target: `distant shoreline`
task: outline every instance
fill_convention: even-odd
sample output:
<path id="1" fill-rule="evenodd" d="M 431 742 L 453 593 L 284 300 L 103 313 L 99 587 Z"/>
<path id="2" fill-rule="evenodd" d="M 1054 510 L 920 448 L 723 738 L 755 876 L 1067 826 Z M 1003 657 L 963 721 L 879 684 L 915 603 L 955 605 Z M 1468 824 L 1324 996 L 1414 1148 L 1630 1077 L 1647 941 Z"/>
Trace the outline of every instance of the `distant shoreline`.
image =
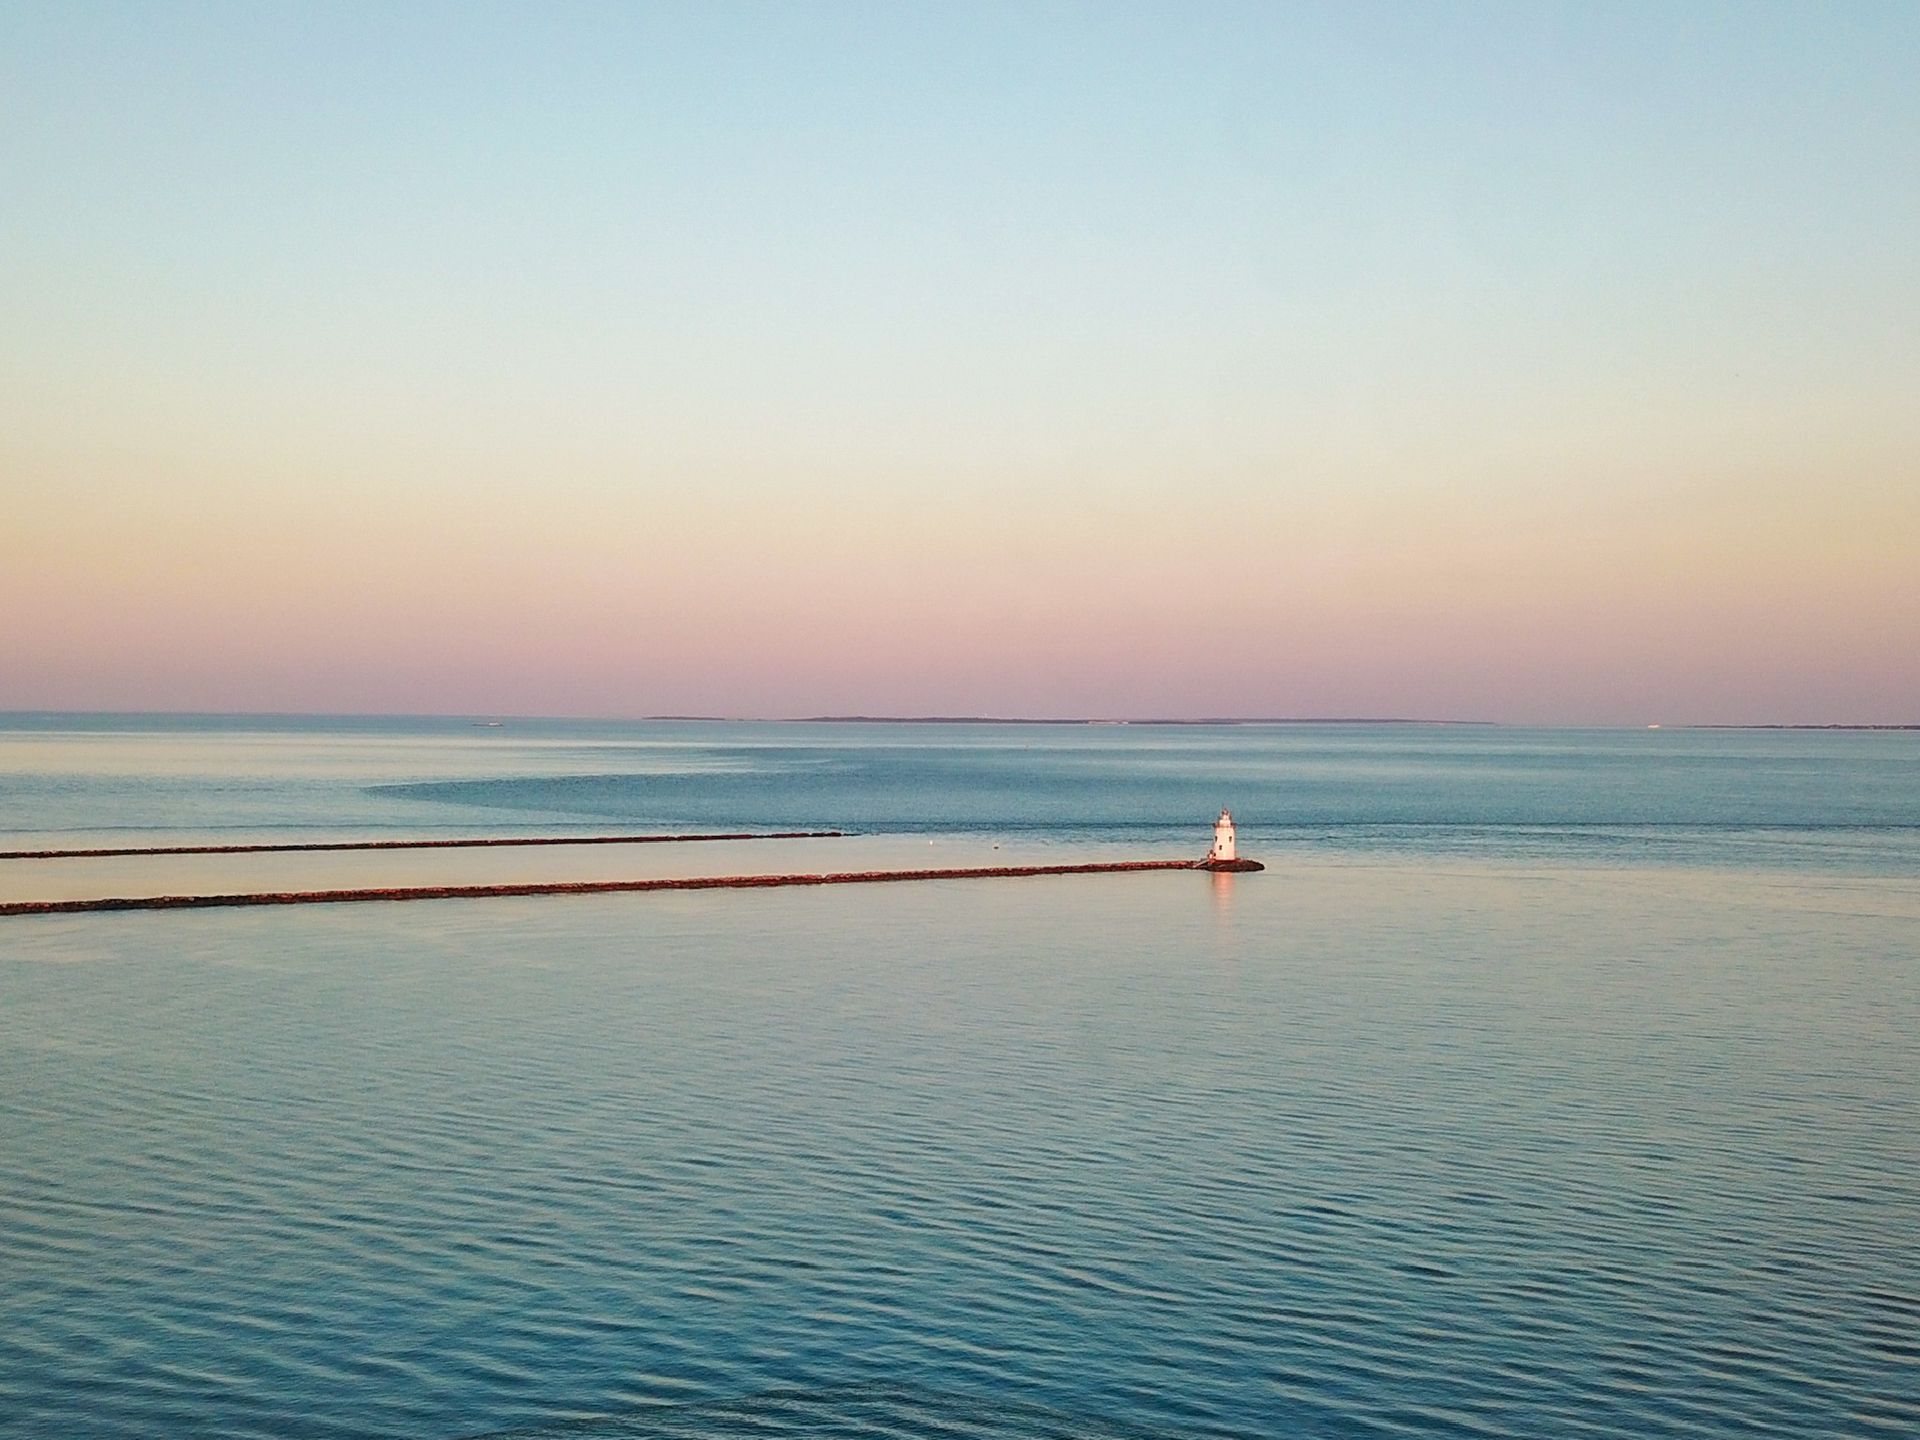
<path id="1" fill-rule="evenodd" d="M 1646 730 L 1689 731 L 1920 732 L 1920 722 L 1712 723 L 1517 724 L 1500 720 L 1346 716 L 1269 716 L 1152 717 L 894 716 L 885 715 L 751 716 L 660 714 L 633 716 L 426 713 L 410 712 L 110 710 L 25 708 L 0 708 L 0 722 L 80 720 L 101 721 L 345 721 L 372 723 L 384 721 L 440 721 L 496 730 L 520 723 L 616 724 L 689 723 L 794 725 L 803 724 L 844 724 L 1128 727 L 1373 726 L 1634 732 Z"/>
<path id="2" fill-rule="evenodd" d="M 1758 724 L 1706 724 L 1665 727 L 1676 729 L 1742 731 L 1888 731 L 1905 732 L 1920 731 L 1920 723 L 1854 724 L 1850 723 L 1795 724 L 1762 723 Z"/>
<path id="3" fill-rule="evenodd" d="M 1404 717 L 1212 717 L 1190 718 L 1154 717 L 1031 717 L 982 715 L 948 716 L 825 715 L 761 720 L 738 717 L 687 715 L 660 715 L 643 717 L 647 721 L 678 722 L 832 724 L 952 724 L 1076 726 L 1208 726 L 1321 725 L 1496 726 L 1501 722 L 1481 720 L 1439 720 Z"/>

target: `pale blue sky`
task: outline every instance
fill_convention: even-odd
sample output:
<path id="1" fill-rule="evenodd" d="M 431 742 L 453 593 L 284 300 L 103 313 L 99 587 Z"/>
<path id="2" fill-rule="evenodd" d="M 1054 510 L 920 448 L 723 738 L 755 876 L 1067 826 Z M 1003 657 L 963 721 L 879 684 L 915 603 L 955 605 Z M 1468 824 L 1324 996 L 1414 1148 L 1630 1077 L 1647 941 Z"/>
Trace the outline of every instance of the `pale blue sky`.
<path id="1" fill-rule="evenodd" d="M 1410 585 L 1381 627 L 1436 620 L 1429 650 L 1537 611 L 1579 648 L 1633 623 L 1567 574 L 1623 575 L 1680 604 L 1695 570 L 1718 587 L 1656 655 L 1602 643 L 1562 673 L 1543 639 L 1470 657 L 1477 692 L 1349 634 L 1353 665 L 1277 646 L 1258 685 L 1235 656 L 1182 677 L 1199 709 L 1457 711 L 1542 719 L 1631 718 L 1669 702 L 1693 718 L 1886 718 L 1920 709 L 1920 662 L 1886 649 L 1904 561 L 1893 532 L 1919 517 L 1920 5 L 45 5 L 0 3 L 0 456 L 17 478 L 20 547 L 90 579 L 67 611 L 38 582 L 37 619 L 83 639 L 12 652 L 16 703 L 340 705 L 273 681 L 234 611 L 255 577 L 202 547 L 144 581 L 178 600 L 180 626 L 213 630 L 191 686 L 138 681 L 99 615 L 126 564 L 83 537 L 152 499 L 247 548 L 302 530 L 387 597 L 362 619 L 404 625 L 474 572 L 564 575 L 601 524 L 633 530 L 635 564 L 752 562 L 780 584 L 871 562 L 884 605 L 909 581 L 966 606 L 1020 514 L 1060 557 L 1059 584 L 1102 601 L 1070 619 L 1112 663 L 1074 678 L 1020 645 L 1019 613 L 984 610 L 964 636 L 982 656 L 951 685 L 905 665 L 906 637 L 867 632 L 805 675 L 652 653 L 657 688 L 609 686 L 602 650 L 563 673 L 504 655 L 476 695 L 410 691 L 402 657 L 345 647 L 301 623 L 326 597 L 285 598 L 283 621 L 333 658 L 316 672 L 377 708 L 726 709 L 1167 709 L 1174 696 L 1128 678 L 1112 636 L 1230 559 L 1262 624 L 1354 612 L 1344 585 Z M 439 503 L 461 512 L 446 580 L 402 576 L 431 546 L 403 532 Z M 1826 609 L 1791 654 L 1728 645 L 1769 634 L 1793 584 Z M 617 595 L 608 577 L 594 598 L 656 624 L 694 597 Z M 687 495 L 719 487 L 775 520 L 689 509 Z M 786 639 L 830 647 L 851 591 Z M 1645 525 L 1701 540 L 1702 558 L 1662 551 Z M 1135 566 L 1137 588 L 1101 575 L 1109 561 Z M 671 537 L 638 533 L 677 504 Z M 1163 526 L 1178 553 L 1150 564 Z M 743 641 L 722 625 L 708 655 Z"/>

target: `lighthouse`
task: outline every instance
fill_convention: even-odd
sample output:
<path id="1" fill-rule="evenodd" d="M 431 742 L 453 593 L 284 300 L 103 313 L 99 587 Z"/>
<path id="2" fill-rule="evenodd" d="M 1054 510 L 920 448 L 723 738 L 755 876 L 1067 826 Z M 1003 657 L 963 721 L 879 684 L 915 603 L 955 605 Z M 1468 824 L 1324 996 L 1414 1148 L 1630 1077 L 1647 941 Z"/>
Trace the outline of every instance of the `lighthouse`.
<path id="1" fill-rule="evenodd" d="M 1237 858 L 1235 828 L 1230 812 L 1223 809 L 1215 825 L 1213 845 L 1207 858 L 1208 862 L 1234 862 Z"/>
<path id="2" fill-rule="evenodd" d="M 1235 824 L 1229 811 L 1223 809 L 1215 825 L 1212 847 L 1203 861 L 1191 862 L 1198 869 L 1219 872 L 1257 872 L 1265 868 L 1260 862 L 1240 858 L 1237 854 Z"/>

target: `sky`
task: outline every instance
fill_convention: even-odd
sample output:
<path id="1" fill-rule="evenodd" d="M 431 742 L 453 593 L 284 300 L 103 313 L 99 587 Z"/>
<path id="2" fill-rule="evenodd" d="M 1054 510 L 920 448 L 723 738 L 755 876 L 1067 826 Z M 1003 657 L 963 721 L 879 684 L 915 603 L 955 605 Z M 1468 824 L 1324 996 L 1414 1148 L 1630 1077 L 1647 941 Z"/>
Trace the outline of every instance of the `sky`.
<path id="1" fill-rule="evenodd" d="M 1920 722 L 1920 5 L 1739 4 L 105 4 L 0 0 L 0 708 L 572 715 L 1411 716 L 1551 724 Z"/>

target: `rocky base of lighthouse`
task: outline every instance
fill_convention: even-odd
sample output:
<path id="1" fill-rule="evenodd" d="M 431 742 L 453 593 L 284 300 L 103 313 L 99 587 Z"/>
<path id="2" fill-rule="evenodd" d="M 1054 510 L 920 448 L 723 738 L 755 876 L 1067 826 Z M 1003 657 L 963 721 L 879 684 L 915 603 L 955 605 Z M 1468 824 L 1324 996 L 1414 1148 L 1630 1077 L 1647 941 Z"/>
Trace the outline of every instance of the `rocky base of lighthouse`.
<path id="1" fill-rule="evenodd" d="M 1217 873 L 1243 873 L 1263 871 L 1265 867 L 1261 862 L 1239 858 L 1231 860 L 1205 860 L 1196 862 L 1196 868 Z"/>

